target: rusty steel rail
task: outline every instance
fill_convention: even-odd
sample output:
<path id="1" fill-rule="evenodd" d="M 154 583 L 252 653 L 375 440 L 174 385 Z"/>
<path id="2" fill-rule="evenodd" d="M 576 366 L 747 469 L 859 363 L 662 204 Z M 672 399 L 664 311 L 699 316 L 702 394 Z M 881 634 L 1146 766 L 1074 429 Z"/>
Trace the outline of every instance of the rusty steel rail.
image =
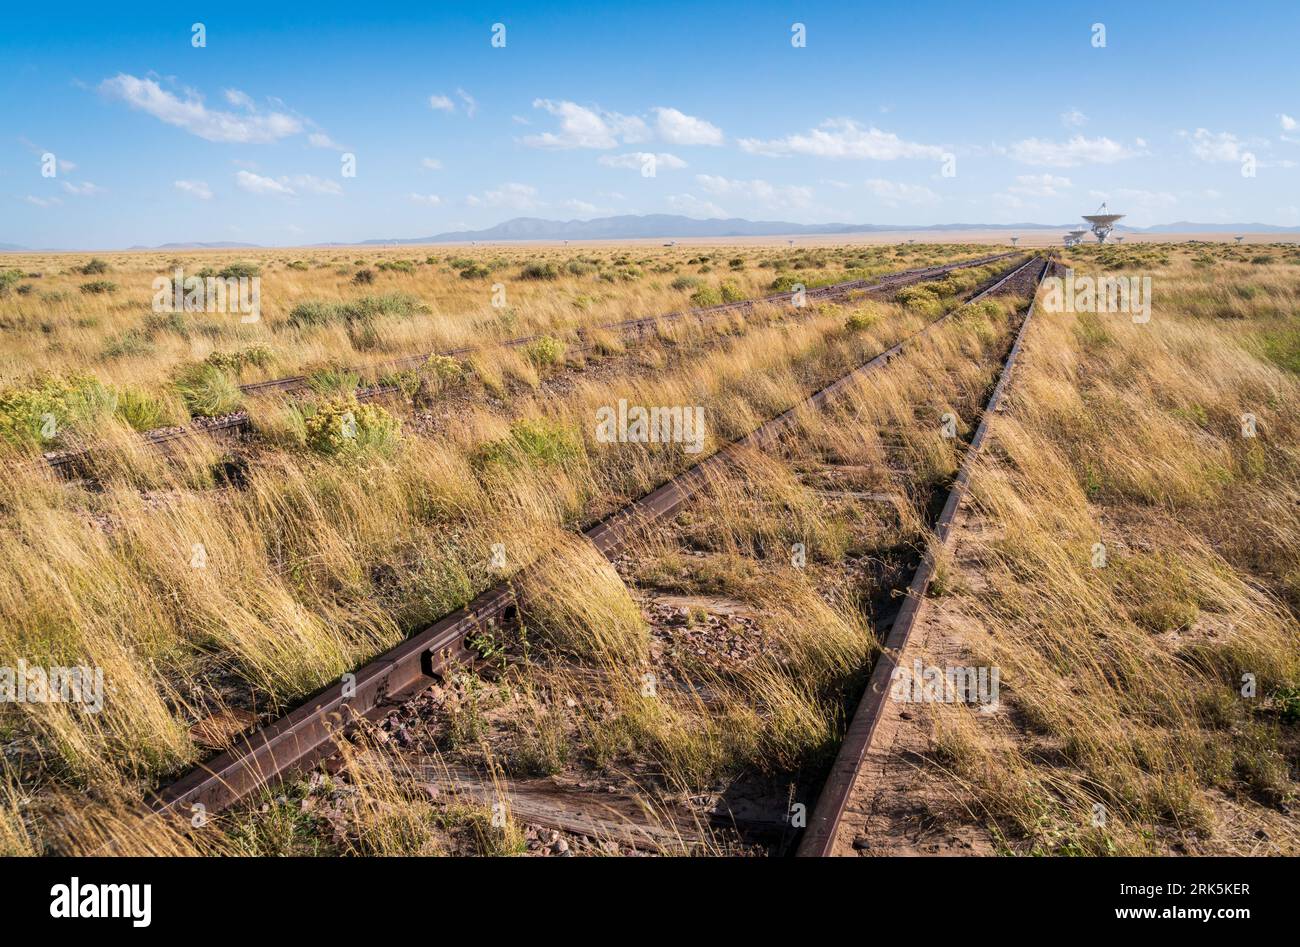
<path id="1" fill-rule="evenodd" d="M 286 716 L 239 739 L 238 744 L 188 773 L 153 797 L 152 806 L 157 813 L 182 817 L 191 812 L 215 813 L 288 773 L 316 762 L 332 753 L 332 736 L 354 716 L 375 717 L 439 678 L 446 669 L 471 657 L 464 643 L 468 636 L 514 619 L 519 608 L 515 576 L 493 587 L 349 675 L 351 679 L 316 694 Z M 801 411 L 823 405 L 856 382 L 903 354 L 917 341 L 962 311 L 959 306 L 748 434 L 732 442 L 643 497 L 584 531 L 582 535 L 608 558 L 647 526 L 673 513 L 703 486 L 707 479 L 743 450 L 768 445 L 794 426 Z M 964 306 L 996 293 L 1015 276 L 1034 264 L 1033 256 L 969 297 Z"/>
<path id="2" fill-rule="evenodd" d="M 813 300 L 834 298 L 855 291 L 886 290 L 959 270 L 983 265 L 1019 255 L 1015 250 L 971 260 L 943 264 L 820 287 L 806 292 L 806 299 Z M 595 326 L 599 330 L 618 330 L 640 338 L 655 331 L 661 323 L 692 317 L 711 318 L 731 312 L 749 311 L 758 305 L 790 302 L 794 293 L 782 293 L 766 297 Z M 196 419 L 188 426 L 179 426 L 144 432 L 140 435 L 143 444 L 163 450 L 194 435 L 235 434 L 247 431 L 252 425 L 248 411 L 240 410 L 221 417 Z M 493 345 L 453 349 L 443 352 L 407 356 L 370 366 L 365 370 L 419 366 L 435 355 L 452 357 L 469 355 L 496 347 L 517 348 L 538 340 L 541 334 L 513 338 Z M 309 387 L 309 376 L 298 375 L 240 385 L 243 393 L 289 392 Z M 94 454 L 93 445 L 48 453 L 39 462 L 57 470 L 71 470 Z M 373 385 L 358 391 L 358 400 L 367 401 L 395 393 L 398 389 L 394 386 Z M 578 329 L 582 350 L 591 345 L 586 340 L 592 329 Z"/>
<path id="3" fill-rule="evenodd" d="M 934 538 L 908 585 L 903 603 L 892 623 L 868 680 L 868 684 L 851 720 L 796 852 L 798 857 L 827 857 L 833 853 L 841 821 L 886 705 L 893 675 L 917 621 L 936 568 L 937 552 L 946 546 L 959 508 L 967 493 L 972 467 L 983 446 L 992 417 L 999 409 L 1035 308 L 1036 301 L 1032 298 L 1002 367 L 999 378 L 984 407 L 980 423 L 969 444 L 934 529 Z M 1053 265 L 1049 257 L 1035 280 L 1035 286 L 1039 285 Z"/>

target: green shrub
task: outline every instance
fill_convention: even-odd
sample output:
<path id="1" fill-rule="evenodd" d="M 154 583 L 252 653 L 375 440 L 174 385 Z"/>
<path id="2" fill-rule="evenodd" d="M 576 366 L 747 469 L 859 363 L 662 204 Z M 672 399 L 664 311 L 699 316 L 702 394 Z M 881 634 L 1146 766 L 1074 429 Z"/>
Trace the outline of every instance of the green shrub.
<path id="1" fill-rule="evenodd" d="M 863 331 L 870 328 L 876 324 L 878 318 L 875 313 L 865 310 L 859 310 L 850 314 L 845 323 L 845 329 L 850 332 L 854 332 Z"/>
<path id="2" fill-rule="evenodd" d="M 80 289 L 83 294 L 102 294 L 115 292 L 118 288 L 117 284 L 111 281 L 105 280 L 98 280 L 81 284 Z"/>
<path id="3" fill-rule="evenodd" d="M 25 385 L 11 386 L 0 391 L 0 437 L 14 445 L 27 449 L 52 446 L 52 442 L 57 442 L 67 428 L 90 424 L 103 414 L 113 409 L 114 399 L 112 392 L 90 376 L 46 374 Z"/>
<path id="4" fill-rule="evenodd" d="M 691 299 L 692 304 L 697 308 L 704 308 L 721 304 L 722 300 L 721 292 L 716 288 L 709 286 L 701 286 L 692 294 Z"/>
<path id="5" fill-rule="evenodd" d="M 205 417 L 218 417 L 238 410 L 244 398 L 238 386 L 228 373 L 217 366 L 206 362 L 184 365 L 177 370 L 173 385 L 191 415 Z"/>
<path id="6" fill-rule="evenodd" d="M 184 312 L 173 311 L 169 312 L 157 313 L 151 312 L 145 317 L 144 330 L 151 338 L 162 332 L 173 332 L 181 338 L 188 340 L 190 336 L 190 328 L 186 321 Z"/>
<path id="7" fill-rule="evenodd" d="M 373 270 L 366 268 L 358 271 L 352 278 L 352 283 L 358 285 L 365 285 L 372 284 L 375 278 L 375 274 Z"/>
<path id="8" fill-rule="evenodd" d="M 161 399 L 137 388 L 129 386 L 117 389 L 116 396 L 115 416 L 137 431 L 143 432 L 177 424 L 178 420 L 169 406 Z"/>
<path id="9" fill-rule="evenodd" d="M 212 352 L 205 358 L 205 362 L 237 378 L 246 366 L 265 368 L 274 361 L 274 353 L 265 345 L 254 345 L 232 352 Z"/>
<path id="10" fill-rule="evenodd" d="M 339 365 L 329 365 L 310 372 L 307 376 L 307 383 L 312 390 L 324 394 L 333 394 L 355 392 L 360 383 L 360 374 L 356 371 Z"/>
<path id="11" fill-rule="evenodd" d="M 260 274 L 260 266 L 249 262 L 237 262 L 228 265 L 218 272 L 217 276 L 224 279 L 229 278 L 251 278 Z"/>
<path id="12" fill-rule="evenodd" d="M 566 347 L 564 342 L 551 336 L 542 336 L 529 343 L 524 347 L 524 353 L 527 359 L 539 368 L 556 365 L 562 360 Z"/>
<path id="13" fill-rule="evenodd" d="M 400 441 L 400 422 L 381 407 L 373 404 L 359 404 L 354 394 L 330 399 L 320 404 L 305 423 L 306 444 L 313 451 L 329 457 L 353 457 L 372 452 L 391 457 Z"/>
<path id="14" fill-rule="evenodd" d="M 395 261 L 383 261 L 378 264 L 378 269 L 382 271 L 391 271 L 398 272 L 409 275 L 413 273 L 416 265 L 411 261 L 407 260 L 397 260 Z"/>
<path id="15" fill-rule="evenodd" d="M 928 317 L 934 317 L 940 315 L 943 310 L 943 304 L 936 292 L 931 287 L 924 285 L 905 287 L 897 292 L 895 299 L 911 312 Z"/>
<path id="16" fill-rule="evenodd" d="M 796 284 L 807 286 L 803 278 L 794 274 L 785 274 L 777 277 L 769 286 L 769 291 L 773 293 L 785 293 L 792 292 Z"/>
<path id="17" fill-rule="evenodd" d="M 8 269 L 4 270 L 0 270 L 0 298 L 9 294 L 11 287 L 24 277 L 23 271 L 19 269 Z"/>
<path id="18" fill-rule="evenodd" d="M 105 360 L 146 355 L 153 353 L 155 348 L 146 331 L 141 329 L 131 329 L 107 340 L 101 356 Z"/>
<path id="19" fill-rule="evenodd" d="M 720 289 L 722 301 L 727 303 L 743 301 L 746 297 L 742 290 L 734 283 L 730 281 L 726 281 L 721 284 Z"/>
<path id="20" fill-rule="evenodd" d="M 670 285 L 673 290 L 682 291 L 689 289 L 693 289 L 700 284 L 700 280 L 694 276 L 684 275 L 676 278 Z"/>
<path id="21" fill-rule="evenodd" d="M 485 278 L 489 276 L 491 271 L 488 267 L 471 261 L 464 267 L 460 270 L 459 274 L 462 279 L 470 279 Z"/>
<path id="22" fill-rule="evenodd" d="M 416 369 L 391 371 L 380 376 L 377 380 L 378 384 L 389 387 L 397 387 L 407 398 L 415 398 L 419 395 L 431 396 L 440 392 L 464 379 L 464 367 L 453 357 L 434 354 Z"/>
<path id="23" fill-rule="evenodd" d="M 423 306 L 417 298 L 405 293 L 390 293 L 376 296 L 364 296 L 357 300 L 345 302 L 306 301 L 295 306 L 290 312 L 288 319 L 289 325 L 300 328 L 320 326 L 336 323 L 350 325 L 368 321 L 377 316 L 407 317 L 423 310 Z"/>
<path id="24" fill-rule="evenodd" d="M 76 271 L 82 275 L 101 275 L 107 272 L 110 268 L 107 262 L 99 258 L 93 258 L 81 267 L 76 268 Z"/>
<path id="25" fill-rule="evenodd" d="M 286 268 L 298 271 L 306 271 L 310 268 L 306 262 L 300 260 L 296 260 L 286 264 Z"/>
<path id="26" fill-rule="evenodd" d="M 598 271 L 598 267 L 594 264 L 578 260 L 572 260 L 567 263 L 566 268 L 568 272 L 576 276 L 585 276 L 593 274 Z"/>
<path id="27" fill-rule="evenodd" d="M 311 300 L 295 305 L 291 311 L 288 318 L 289 325 L 300 328 L 323 326 L 335 321 L 338 317 L 341 304 L 315 300 Z"/>
<path id="28" fill-rule="evenodd" d="M 520 272 L 520 278 L 527 280 L 553 280 L 559 277 L 559 271 L 555 264 L 550 262 L 543 263 L 527 263 Z"/>
<path id="29" fill-rule="evenodd" d="M 546 420 L 525 420 L 512 423 L 509 436 L 482 445 L 474 454 L 472 460 L 476 467 L 483 469 L 494 466 L 516 467 L 525 466 L 542 466 L 556 464 L 578 457 L 582 449 L 579 437 L 572 431 L 554 422 Z"/>

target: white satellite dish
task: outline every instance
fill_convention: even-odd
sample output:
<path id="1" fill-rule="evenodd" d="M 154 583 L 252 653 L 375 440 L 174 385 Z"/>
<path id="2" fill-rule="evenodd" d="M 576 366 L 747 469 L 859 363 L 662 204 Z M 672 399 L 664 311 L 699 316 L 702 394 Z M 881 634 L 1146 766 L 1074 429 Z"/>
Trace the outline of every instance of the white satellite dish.
<path id="1" fill-rule="evenodd" d="M 1104 243 L 1106 238 L 1112 231 L 1116 222 L 1126 215 L 1104 213 L 1107 206 L 1104 201 L 1096 214 L 1090 215 L 1083 215 L 1082 219 L 1091 223 L 1091 230 L 1097 237 L 1099 243 Z"/>

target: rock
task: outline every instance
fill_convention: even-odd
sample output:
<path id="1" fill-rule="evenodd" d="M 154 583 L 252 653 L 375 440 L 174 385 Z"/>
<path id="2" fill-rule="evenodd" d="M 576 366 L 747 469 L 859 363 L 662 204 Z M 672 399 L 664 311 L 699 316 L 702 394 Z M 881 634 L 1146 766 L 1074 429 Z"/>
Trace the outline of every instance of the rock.
<path id="1" fill-rule="evenodd" d="M 553 842 L 550 848 L 554 854 L 561 855 L 570 854 L 568 842 L 565 839 L 561 838 Z"/>
<path id="2" fill-rule="evenodd" d="M 853 840 L 853 848 L 856 850 L 861 851 L 869 849 L 871 846 L 870 840 L 866 836 L 860 835 Z"/>

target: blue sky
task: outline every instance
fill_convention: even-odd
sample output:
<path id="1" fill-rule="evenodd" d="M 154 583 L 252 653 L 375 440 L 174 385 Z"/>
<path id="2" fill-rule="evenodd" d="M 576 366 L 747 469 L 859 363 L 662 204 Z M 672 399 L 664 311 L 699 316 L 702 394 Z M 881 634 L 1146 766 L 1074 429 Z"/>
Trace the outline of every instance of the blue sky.
<path id="1" fill-rule="evenodd" d="M 1138 226 L 1179 220 L 1300 224 L 1300 73 L 1294 68 L 1300 5 L 1291 0 L 1238 3 L 778 3 L 694 4 L 657 1 L 600 8 L 586 4 L 371 3 L 135 5 L 125 13 L 107 3 L 12 6 L 0 41 L 0 242 L 34 247 L 95 248 L 196 240 L 285 244 L 418 236 L 489 225 L 519 215 L 565 219 L 658 212 L 817 223 L 1069 222 L 1106 199 Z M 806 47 L 791 45 L 793 23 L 806 25 Z M 494 23 L 505 24 L 505 47 L 492 47 Z M 206 47 L 191 45 L 196 21 L 206 28 Z M 56 176 L 41 175 L 46 153 L 56 155 Z M 1105 47 L 1094 46 L 1094 23 L 1105 24 Z M 641 174 L 646 155 L 656 155 L 653 178 Z M 1242 175 L 1245 155 L 1254 155 L 1255 176 Z M 355 177 L 343 176 L 345 156 L 355 156 Z"/>

